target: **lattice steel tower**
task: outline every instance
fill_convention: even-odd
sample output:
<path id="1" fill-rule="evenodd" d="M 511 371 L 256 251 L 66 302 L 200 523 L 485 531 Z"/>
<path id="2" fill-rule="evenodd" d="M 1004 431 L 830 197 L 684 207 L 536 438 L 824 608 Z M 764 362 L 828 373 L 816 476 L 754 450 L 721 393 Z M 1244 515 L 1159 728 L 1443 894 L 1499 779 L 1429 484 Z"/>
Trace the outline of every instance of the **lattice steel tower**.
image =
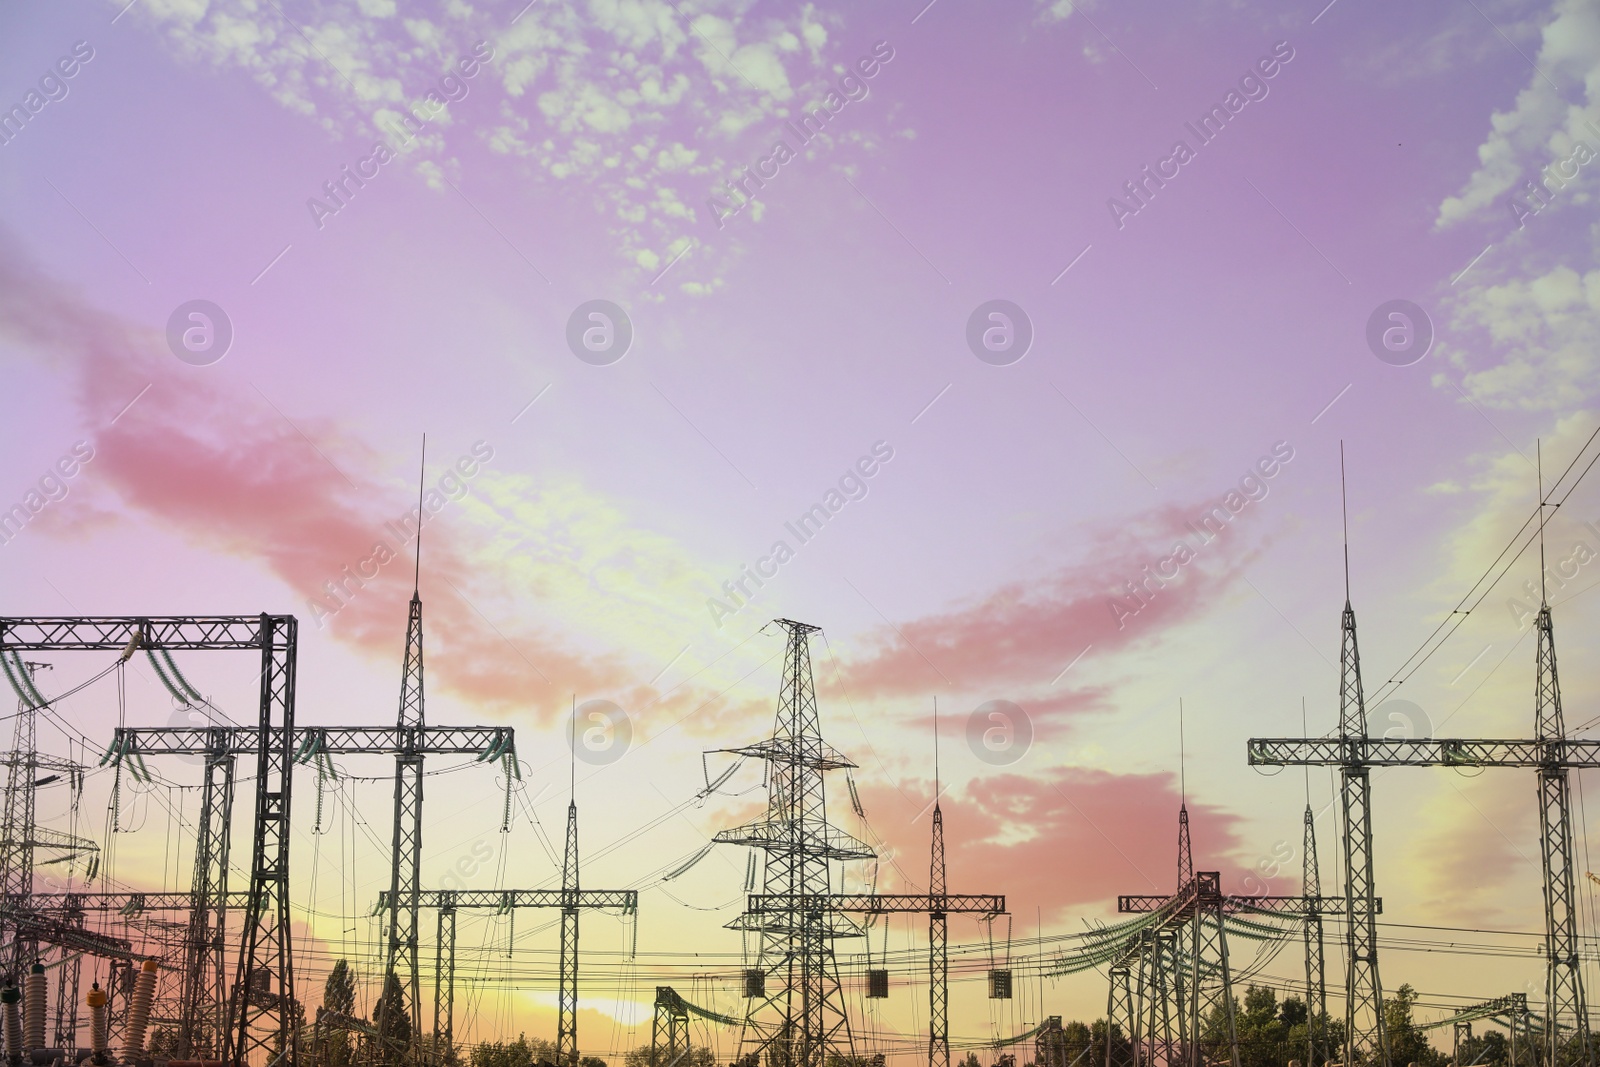
<path id="1" fill-rule="evenodd" d="M 1346 527 L 1344 549 L 1346 599 L 1341 619 L 1340 737 L 1345 759 L 1341 767 L 1341 795 L 1345 832 L 1343 846 L 1346 913 L 1347 975 L 1345 1064 L 1365 1062 L 1389 1067 L 1389 1054 L 1378 965 L 1371 812 L 1371 786 L 1365 748 L 1368 735 L 1355 617 L 1350 597 L 1348 535 Z M 1341 445 L 1341 492 L 1343 501 L 1343 454 Z"/>
<path id="2" fill-rule="evenodd" d="M 1305 953 L 1307 1026 L 1307 1067 L 1321 1067 L 1328 1060 L 1325 1029 L 1326 1018 L 1325 955 L 1324 931 L 1320 901 L 1320 876 L 1315 829 L 1315 817 L 1308 798 L 1304 819 L 1302 895 L 1307 903 L 1303 929 Z"/>
<path id="3" fill-rule="evenodd" d="M 929 907 L 929 961 L 930 1025 L 929 1067 L 949 1067 L 947 960 L 948 923 L 947 912 L 941 907 Z M 941 901 L 947 894 L 946 867 L 943 821 L 936 785 L 936 795 L 932 818 L 932 843 L 929 890 L 930 902 Z"/>
<path id="4" fill-rule="evenodd" d="M 856 765 L 822 740 L 808 645 L 809 636 L 820 628 L 789 620 L 775 620 L 786 636 L 785 660 L 773 736 L 752 745 L 724 751 L 768 761 L 768 808 L 761 821 L 717 833 L 715 841 L 750 846 L 764 852 L 763 894 L 783 896 L 791 903 L 775 911 L 748 912 L 729 926 L 760 935 L 759 970 L 764 979 L 775 979 L 777 988 L 751 997 L 740 1039 L 740 1062 L 767 1067 L 824 1067 L 828 1054 L 855 1056 L 833 948 L 835 938 L 860 935 L 860 928 L 823 899 L 831 893 L 831 862 L 873 858 L 873 849 L 828 823 L 823 772 Z"/>
<path id="5" fill-rule="evenodd" d="M 423 796 L 423 753 L 416 745 L 406 745 L 396 752 L 389 921 L 385 973 L 385 991 L 397 983 L 409 1018 L 408 1058 L 415 1059 L 422 1046 L 421 995 L 419 972 L 419 905 Z M 419 506 L 413 595 L 409 604 L 407 632 L 397 724 L 403 737 L 417 738 L 425 724 L 422 610 L 420 598 L 420 558 L 422 526 L 426 513 L 422 505 L 424 478 L 419 474 Z M 378 1020 L 387 1037 L 396 1026 L 392 1019 Z M 408 727 L 417 728 L 417 732 L 406 733 Z M 425 436 L 423 450 L 425 472 Z"/>
<path id="6" fill-rule="evenodd" d="M 1564 765 L 1541 766 L 1538 772 L 1545 913 L 1547 970 L 1544 1051 L 1546 1064 L 1589 1064 L 1591 1055 L 1577 925 L 1577 901 L 1572 859 L 1573 852 L 1568 771 Z M 1536 738 L 1540 741 L 1561 742 L 1565 734 L 1549 605 L 1542 603 L 1537 619 Z M 1561 1035 L 1564 1026 L 1573 1026 L 1573 1036 L 1564 1046 Z"/>

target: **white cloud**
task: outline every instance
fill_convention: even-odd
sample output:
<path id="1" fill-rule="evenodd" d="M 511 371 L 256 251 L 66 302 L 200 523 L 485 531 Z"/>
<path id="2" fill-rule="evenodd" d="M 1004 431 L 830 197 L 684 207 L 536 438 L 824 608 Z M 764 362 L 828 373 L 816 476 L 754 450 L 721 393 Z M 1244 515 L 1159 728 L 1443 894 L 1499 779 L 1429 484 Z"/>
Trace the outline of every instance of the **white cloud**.
<path id="1" fill-rule="evenodd" d="M 1542 29 L 1540 47 L 1527 85 L 1517 95 L 1513 108 L 1491 115 L 1489 135 L 1477 150 L 1477 166 L 1459 193 L 1442 201 L 1435 224 L 1443 228 L 1486 213 L 1497 203 L 1506 204 L 1510 193 L 1526 179 L 1535 180 L 1546 164 L 1569 155 L 1574 141 L 1583 140 L 1600 151 L 1600 9 L 1590 0 L 1557 0 L 1549 22 Z"/>

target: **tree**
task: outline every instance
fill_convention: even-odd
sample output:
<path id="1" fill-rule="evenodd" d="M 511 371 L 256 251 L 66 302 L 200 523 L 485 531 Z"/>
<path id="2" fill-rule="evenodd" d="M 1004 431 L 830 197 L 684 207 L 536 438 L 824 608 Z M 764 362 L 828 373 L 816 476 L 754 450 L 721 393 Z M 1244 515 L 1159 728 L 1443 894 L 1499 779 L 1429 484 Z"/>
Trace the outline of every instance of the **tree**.
<path id="1" fill-rule="evenodd" d="M 471 1049 L 469 1060 L 470 1067 L 529 1067 L 533 1064 L 543 1064 L 552 1065 L 556 1063 L 556 1047 L 554 1043 L 540 1038 L 531 1038 L 522 1033 L 515 1042 L 484 1042 Z M 579 1063 L 603 1062 L 588 1057 Z"/>
<path id="2" fill-rule="evenodd" d="M 1386 997 L 1383 1002 L 1383 1011 L 1390 1052 L 1390 1062 L 1397 1064 L 1415 1063 L 1422 1067 L 1444 1067 L 1449 1058 L 1433 1048 L 1412 1018 L 1412 1009 L 1417 997 L 1416 990 L 1409 984 L 1402 984 L 1392 997 Z"/>
<path id="3" fill-rule="evenodd" d="M 647 1045 L 637 1047 L 628 1051 L 625 1056 L 624 1067 L 716 1067 L 717 1059 L 714 1051 L 709 1048 L 690 1044 L 685 1048 L 679 1050 L 676 1059 L 669 1058 L 667 1050 L 663 1048 L 659 1050 L 659 1062 L 652 1062 L 652 1047 Z"/>
<path id="4" fill-rule="evenodd" d="M 410 1016 L 398 975 L 391 972 L 386 977 L 383 993 L 374 1011 L 373 1023 L 380 1036 L 377 1051 L 378 1063 L 390 1067 L 398 1067 L 404 1062 L 412 1037 Z"/>
<path id="5" fill-rule="evenodd" d="M 345 1015 L 353 1015 L 355 1007 L 355 983 L 353 973 L 346 958 L 335 962 L 325 983 L 322 1008 Z M 342 1028 L 322 1027 L 319 1032 L 316 1059 L 320 1067 L 350 1067 L 354 1059 L 354 1051 L 350 1033 Z"/>

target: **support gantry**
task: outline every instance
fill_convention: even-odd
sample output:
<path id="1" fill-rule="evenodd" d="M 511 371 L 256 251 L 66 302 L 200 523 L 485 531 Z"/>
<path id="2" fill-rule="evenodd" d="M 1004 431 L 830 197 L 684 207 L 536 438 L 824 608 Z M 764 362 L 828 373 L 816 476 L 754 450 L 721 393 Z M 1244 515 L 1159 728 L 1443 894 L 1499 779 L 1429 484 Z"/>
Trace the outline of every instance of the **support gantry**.
<path id="1" fill-rule="evenodd" d="M 636 915 L 638 905 L 637 890 L 608 890 L 580 889 L 575 885 L 558 889 L 457 890 L 424 890 L 418 893 L 419 909 L 438 911 L 439 933 L 436 945 L 436 988 L 434 1029 L 440 1040 L 440 1057 L 447 1058 L 452 1050 L 455 959 L 455 923 L 458 910 L 491 910 L 498 914 L 505 914 L 521 909 L 617 910 L 626 915 Z M 386 892 L 380 894 L 374 914 L 388 911 L 391 899 Z M 571 1031 L 573 1038 L 572 1064 L 576 1064 L 575 998 Z M 565 1060 L 557 1067 L 568 1067 Z"/>
<path id="2" fill-rule="evenodd" d="M 257 740 L 257 791 L 249 897 L 236 988 L 245 988 L 245 978 L 267 985 L 267 996 L 236 997 L 229 1023 L 228 1058 L 247 1060 L 258 1050 L 290 1049 L 293 1038 L 293 973 L 288 910 L 288 854 L 291 787 L 289 742 L 293 735 L 297 624 L 293 616 L 258 616 L 74 617 L 0 617 L 0 651 L 127 651 L 131 649 L 256 651 L 260 656 Z"/>
<path id="3" fill-rule="evenodd" d="M 1564 732 L 1553 633 L 1548 607 L 1542 605 L 1538 618 L 1539 638 L 1536 656 L 1535 731 L 1534 739 L 1497 739 L 1369 738 L 1364 727 L 1357 734 L 1342 715 L 1340 738 L 1258 738 L 1248 741 L 1248 762 L 1254 766 L 1337 766 L 1349 778 L 1358 772 L 1363 784 L 1371 767 L 1518 767 L 1537 771 L 1544 881 L 1547 966 L 1544 1062 L 1555 1067 L 1592 1067 L 1593 1057 L 1579 955 L 1568 771 L 1575 769 L 1600 767 L 1600 741 L 1567 738 Z M 1354 866 L 1357 874 L 1365 874 L 1365 893 L 1372 891 L 1370 817 L 1352 822 L 1348 805 L 1345 829 L 1348 879 L 1351 855 L 1365 858 Z M 1351 971 L 1368 959 L 1376 981 L 1375 937 L 1368 943 L 1350 935 Z M 1347 882 L 1352 899 L 1361 883 Z"/>

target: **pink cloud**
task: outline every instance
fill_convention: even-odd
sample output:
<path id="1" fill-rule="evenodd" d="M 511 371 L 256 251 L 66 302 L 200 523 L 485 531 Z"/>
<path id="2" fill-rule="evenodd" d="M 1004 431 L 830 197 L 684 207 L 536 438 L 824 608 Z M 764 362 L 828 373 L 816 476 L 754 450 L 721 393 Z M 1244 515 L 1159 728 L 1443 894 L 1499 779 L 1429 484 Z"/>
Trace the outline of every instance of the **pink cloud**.
<path id="1" fill-rule="evenodd" d="M 129 507 L 162 522 L 198 544 L 261 562 L 308 603 L 301 624 L 312 625 L 312 600 L 337 608 L 325 585 L 372 555 L 376 542 L 386 540 L 398 558 L 355 594 L 325 622 L 344 642 L 398 662 L 403 642 L 409 547 L 383 527 L 411 506 L 373 485 L 374 455 L 331 424 L 309 417 L 292 424 L 263 397 L 231 389 L 175 361 L 152 334 L 92 307 L 41 275 L 12 250 L 0 245 L 0 320 L 25 349 L 74 370 L 83 423 L 92 428 L 96 472 Z M 624 683 L 621 657 L 586 658 L 530 627 L 498 629 L 473 604 L 492 603 L 461 539 L 435 526 L 427 529 L 428 563 L 423 583 L 430 653 L 430 678 L 485 706 L 560 713 L 570 692 L 605 692 Z"/>
<path id="2" fill-rule="evenodd" d="M 1117 894 L 1171 892 L 1177 885 L 1177 817 L 1180 800 L 1172 774 L 1121 775 L 1099 770 L 1063 768 L 1039 777 L 1004 774 L 971 782 L 959 796 L 947 793 L 941 802 L 945 826 L 949 891 L 1005 894 L 1011 911 L 1022 915 L 1042 906 L 1047 916 L 1059 918 L 1088 904 L 1114 907 Z M 894 849 L 900 866 L 922 889 L 927 883 L 932 788 L 908 784 L 909 798 L 884 785 L 861 785 L 862 799 L 874 827 Z M 1224 871 L 1224 889 L 1242 892 L 1240 818 L 1211 804 L 1189 803 L 1196 869 Z"/>

